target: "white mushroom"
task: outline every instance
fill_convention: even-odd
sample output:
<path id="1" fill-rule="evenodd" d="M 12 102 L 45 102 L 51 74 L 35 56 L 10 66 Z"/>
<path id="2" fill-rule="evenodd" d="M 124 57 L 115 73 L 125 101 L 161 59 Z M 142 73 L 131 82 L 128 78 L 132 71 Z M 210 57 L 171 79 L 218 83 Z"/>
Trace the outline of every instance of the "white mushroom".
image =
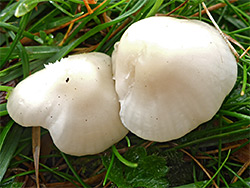
<path id="1" fill-rule="evenodd" d="M 63 59 L 59 62 L 47 65 L 44 69 L 30 76 L 26 79 L 18 84 L 8 98 L 7 107 L 10 116 L 19 124 L 25 126 L 41 126 L 48 129 L 56 146 L 62 151 L 68 154 L 80 156 L 80 155 L 95 154 L 103 151 L 123 138 L 128 132 L 121 123 L 119 116 L 119 102 L 114 87 L 114 81 L 112 80 L 111 61 L 110 57 L 101 53 L 91 53 L 87 54 L 75 55 Z"/>
<path id="2" fill-rule="evenodd" d="M 211 26 L 200 21 L 179 19 L 167 17 L 151 17 L 135 23 L 128 28 L 123 35 L 119 43 L 115 44 L 115 49 L 112 55 L 113 70 L 116 87 L 121 106 L 120 114 L 123 124 L 131 131 L 140 137 L 149 140 L 162 142 L 178 138 L 184 135 L 192 130 L 202 123 L 211 119 L 219 109 L 224 99 L 234 85 L 237 75 L 237 67 L 235 59 L 226 43 L 217 31 Z"/>

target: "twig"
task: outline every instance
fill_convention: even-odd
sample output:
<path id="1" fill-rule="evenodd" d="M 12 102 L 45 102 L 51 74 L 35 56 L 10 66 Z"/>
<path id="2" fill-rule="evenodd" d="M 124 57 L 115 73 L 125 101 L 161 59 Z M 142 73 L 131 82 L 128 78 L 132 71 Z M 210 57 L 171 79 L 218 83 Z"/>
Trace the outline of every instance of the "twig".
<path id="1" fill-rule="evenodd" d="M 230 42 L 231 42 L 237 46 L 241 49 L 245 51 L 246 49 L 237 41 L 230 36 L 224 33 L 224 34 Z M 248 52 L 247 54 L 249 55 Z"/>
<path id="2" fill-rule="evenodd" d="M 180 5 L 165 15 L 168 16 L 170 15 L 185 5 L 189 0 L 187 0 Z"/>
<path id="3" fill-rule="evenodd" d="M 237 52 L 228 40 L 224 34 L 220 29 L 219 27 L 213 18 L 206 6 L 204 2 L 202 2 L 202 5 L 206 12 L 208 16 L 214 25 L 217 30 L 218 30 L 220 34 L 228 45 L 234 55 L 235 55 L 238 61 L 239 58 L 239 54 Z"/>
<path id="4" fill-rule="evenodd" d="M 209 179 L 213 179 L 212 178 L 210 175 L 200 162 L 194 157 L 186 151 L 184 149 L 180 149 L 182 152 L 186 154 L 194 160 L 200 167 L 205 173 L 208 177 Z M 213 184 L 216 188 L 219 188 L 217 184 L 216 184 L 214 180 L 212 180 Z"/>
<path id="5" fill-rule="evenodd" d="M 248 52 L 250 49 L 250 45 L 242 54 L 240 57 L 241 58 L 245 56 Z"/>
<path id="6" fill-rule="evenodd" d="M 246 64 L 243 64 L 243 82 L 242 80 L 243 84 L 242 82 L 242 87 L 240 95 L 243 96 L 245 95 L 245 91 L 247 83 L 247 68 Z M 250 47 L 248 47 L 243 53 L 240 57 L 241 58 L 243 58 L 246 53 L 247 55 L 247 53 L 250 49 Z"/>
<path id="7" fill-rule="evenodd" d="M 58 46 L 62 46 L 68 37 L 70 32 L 71 32 L 72 28 L 74 24 L 75 23 L 71 23 L 69 26 L 69 27 L 63 39 L 59 44 Z"/>
<path id="8" fill-rule="evenodd" d="M 61 29 L 62 29 L 73 23 L 74 23 L 79 20 L 91 14 L 88 12 L 84 14 L 83 15 L 68 22 L 60 26 L 50 29 L 43 31 L 47 34 L 49 34 Z M 24 37 L 20 42 L 23 44 L 29 42 L 27 41 L 31 41 L 32 40 L 26 37 Z M 95 11 L 107 1 L 105 0 L 104 1 L 94 8 L 93 11 Z M 36 36 L 38 36 L 41 34 L 38 32 L 33 34 Z"/>
<path id="9" fill-rule="evenodd" d="M 89 5 L 89 4 L 88 0 L 83 0 L 84 3 L 86 7 L 88 12 L 91 14 L 93 13 L 93 11 Z"/>
<path id="10" fill-rule="evenodd" d="M 109 22 L 113 20 L 107 15 L 107 12 L 104 12 L 102 15 L 103 21 L 104 23 L 108 23 Z M 109 33 L 111 27 L 108 27 L 106 28 Z"/>
<path id="11" fill-rule="evenodd" d="M 88 13 L 86 13 L 83 15 L 79 17 L 64 24 L 55 28 L 47 30 L 45 30 L 45 33 L 48 34 L 54 32 L 67 26 L 70 25 L 70 24 L 75 22 L 91 14 L 90 13 L 89 11 Z M 107 1 L 105 0 L 93 9 L 93 13 L 95 11 Z"/>
<path id="12" fill-rule="evenodd" d="M 213 179 L 216 177 L 223 167 L 229 158 L 231 151 L 232 150 L 229 150 L 227 155 L 225 159 L 216 172 L 213 176 L 214 177 L 210 178 L 210 180 L 206 182 L 206 184 L 202 186 L 202 188 L 206 188 L 211 182 L 211 181 L 215 181 Z"/>
<path id="13" fill-rule="evenodd" d="M 70 32 L 71 32 L 72 28 L 74 24 L 74 22 L 70 24 L 68 29 L 63 39 L 58 46 L 62 46 L 68 37 Z M 93 4 L 97 4 L 96 3 L 95 1 L 91 1 L 91 2 L 87 0 L 83 0 L 85 5 L 87 9 L 89 14 L 91 14 L 95 11 L 94 10 L 93 11 L 89 5 L 89 3 Z"/>
<path id="14" fill-rule="evenodd" d="M 221 149 L 221 151 L 225 151 L 231 149 L 237 148 L 241 145 L 240 144 L 236 144 L 236 145 L 229 146 Z M 207 154 L 214 154 L 220 152 L 218 151 L 220 150 L 217 149 L 213 150 L 205 152 Z"/>
<path id="15" fill-rule="evenodd" d="M 85 47 L 81 48 L 76 48 L 71 51 L 71 52 L 78 53 L 85 53 L 90 52 L 94 50 L 98 47 L 99 43 L 95 45 L 93 45 L 89 47 L 83 48 Z"/>
<path id="16" fill-rule="evenodd" d="M 132 19 L 130 17 L 126 19 L 116 30 L 112 32 L 108 39 L 109 40 L 110 39 L 125 27 Z"/>
<path id="17" fill-rule="evenodd" d="M 84 182 L 90 185 L 96 184 L 98 181 L 102 181 L 102 180 L 104 177 L 106 173 L 105 171 L 99 174 L 97 174 L 88 178 L 83 180 Z"/>
<path id="18" fill-rule="evenodd" d="M 208 7 L 208 10 L 211 11 L 216 10 L 220 8 L 224 7 L 227 5 L 224 3 L 218 3 L 218 4 Z M 199 12 L 196 13 L 191 16 L 192 17 L 194 17 L 199 16 Z M 206 12 L 207 11 L 203 10 L 201 11 L 201 15 L 205 14 Z M 233 3 L 239 0 L 232 0 L 228 2 Z"/>
<path id="19" fill-rule="evenodd" d="M 245 163 L 244 164 L 239 170 L 237 173 L 238 176 L 241 176 L 243 173 L 248 167 L 249 165 L 250 167 L 250 160 L 249 160 Z M 231 181 L 231 184 L 236 182 L 238 179 L 237 175 L 236 177 L 235 175 Z"/>

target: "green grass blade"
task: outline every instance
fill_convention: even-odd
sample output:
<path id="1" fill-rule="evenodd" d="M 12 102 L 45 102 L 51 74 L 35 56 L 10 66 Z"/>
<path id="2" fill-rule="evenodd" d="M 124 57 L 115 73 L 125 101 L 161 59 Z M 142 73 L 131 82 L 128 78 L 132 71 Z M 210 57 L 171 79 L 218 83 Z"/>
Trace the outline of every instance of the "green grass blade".
<path id="1" fill-rule="evenodd" d="M 30 60 L 33 59 L 42 59 L 50 57 L 54 55 L 62 49 L 61 47 L 53 46 L 26 46 L 25 49 L 27 52 L 29 56 Z M 0 60 L 2 57 L 3 59 L 5 55 L 10 49 L 10 47 L 4 47 L 0 48 Z M 19 56 L 19 51 L 18 49 L 14 49 L 12 55 L 11 53 L 10 59 L 18 58 Z"/>
<path id="2" fill-rule="evenodd" d="M 11 159 L 12 159 L 13 155 L 14 154 L 19 142 L 19 140 L 23 131 L 23 128 L 20 126 L 16 124 L 12 127 L 12 130 L 11 130 L 6 138 L 1 151 L 0 152 L 0 182 L 1 182 L 5 174 Z"/>
<path id="3" fill-rule="evenodd" d="M 8 86 L 4 86 L 0 85 L 0 91 L 4 91 L 8 92 L 12 91 L 13 87 Z"/>
<path id="4" fill-rule="evenodd" d="M 52 1 L 49 2 L 59 10 L 69 16 L 73 18 L 75 16 L 73 15 L 61 6 L 56 3 Z"/>
<path id="5" fill-rule="evenodd" d="M 111 160 L 106 173 L 105 177 L 103 181 L 103 186 L 105 186 L 107 180 L 109 175 L 114 162 L 114 159 L 115 155 L 113 151 L 112 153 Z"/>
<path id="6" fill-rule="evenodd" d="M 249 115 L 241 114 L 236 112 L 232 112 L 225 110 L 220 110 L 219 112 L 224 115 L 227 115 L 241 119 L 250 120 L 250 116 Z"/>
<path id="7" fill-rule="evenodd" d="M 8 115 L 8 112 L 6 108 L 6 103 L 2 103 L 1 105 L 0 103 L 0 117 L 3 116 Z M 7 99 L 8 94 L 8 92 L 6 97 Z M 1 85 L 0 87 L 1 89 Z M 0 89 L 0 91 L 1 91 L 1 90 Z M 0 128 L 1 128 L 1 127 L 0 126 Z M 3 127 L 3 129 L 4 129 L 4 128 Z M 1 131 L 0 130 L 0 132 L 1 132 Z M 1 141 L 1 140 L 0 139 L 0 141 Z"/>
<path id="8" fill-rule="evenodd" d="M 23 172 L 22 172 L 15 175 L 9 177 L 5 179 L 4 179 L 2 183 L 5 185 L 6 183 L 7 182 L 12 180 L 18 177 L 24 176 L 28 175 L 35 174 L 35 170 L 31 170 Z M 39 169 L 39 172 L 48 172 L 48 170 L 44 169 Z M 19 188 L 17 187 L 12 187 L 15 188 Z M 1 184 L 0 182 L 0 186 L 1 188 Z M 54 170 L 56 170 L 55 168 Z M 6 188 L 5 186 L 4 188 Z"/>
<path id="9" fill-rule="evenodd" d="M 148 0 L 139 0 L 134 7 L 133 7 L 128 11 L 122 15 L 111 21 L 107 23 L 99 25 L 95 27 L 89 31 L 84 35 L 76 40 L 70 44 L 66 46 L 58 53 L 47 61 L 48 62 L 54 62 L 59 59 L 60 59 L 66 55 L 76 47 L 86 40 L 87 39 L 95 34 L 100 31 L 121 21 L 132 14 L 139 10 L 147 1 Z"/>
<path id="10" fill-rule="evenodd" d="M 10 121 L 9 121 L 2 131 L 0 135 L 0 152 L 1 152 L 3 145 L 9 131 L 14 123 L 14 121 L 12 120 Z"/>
<path id="11" fill-rule="evenodd" d="M 23 35 L 26 37 L 31 39 L 41 44 L 42 44 L 42 41 L 40 37 L 34 35 L 29 32 L 25 31 L 23 31 Z M 13 25 L 8 23 L 0 22 L 0 27 L 2 27 L 15 32 L 17 33 L 19 30 L 19 28 Z"/>
<path id="12" fill-rule="evenodd" d="M 20 56 L 22 64 L 23 75 L 23 79 L 24 78 L 28 77 L 30 73 L 29 58 L 27 52 L 24 47 L 23 47 L 21 43 L 19 43 L 18 46 L 20 52 Z"/>
<path id="13" fill-rule="evenodd" d="M 43 2 L 50 1 L 48 0 L 23 0 L 18 6 L 15 12 L 15 16 L 17 17 L 21 17 L 24 16 L 32 10 L 39 4 L 37 3 Z M 68 3 L 62 0 L 54 0 L 54 1 L 62 3 L 68 5 L 66 6 L 71 6 Z"/>
<path id="14" fill-rule="evenodd" d="M 154 5 L 150 10 L 146 17 L 146 18 L 152 16 L 156 14 L 159 8 L 163 2 L 163 0 L 156 0 Z"/>
<path id="15" fill-rule="evenodd" d="M 24 78 L 25 78 L 29 76 L 30 67 L 29 66 L 29 58 L 27 52 L 23 46 L 19 41 L 17 44 L 17 47 L 19 51 L 19 56 L 21 60 L 22 64 L 23 79 Z M 15 36 L 13 32 L 9 32 L 10 35 L 14 40 Z"/>
<path id="16" fill-rule="evenodd" d="M 1 61 L 0 59 L 0 68 L 2 68 L 4 64 L 9 58 L 11 55 L 11 54 L 14 50 L 17 44 L 22 36 L 24 30 L 28 22 L 30 14 L 28 14 L 23 17 L 22 18 L 20 22 L 20 25 L 19 30 L 13 42 L 12 43 L 8 52 L 4 57 Z"/>
<path id="17" fill-rule="evenodd" d="M 250 128 L 244 128 L 246 129 L 241 129 L 225 133 L 212 135 L 213 136 L 209 136 L 202 138 L 198 139 L 188 142 L 187 142 L 183 144 L 181 144 L 175 147 L 168 150 L 169 151 L 175 150 L 189 146 L 202 143 L 203 142 L 210 140 L 215 139 L 231 136 L 237 134 L 244 133 L 242 134 L 247 133 L 249 133 L 250 129 Z"/>
<path id="18" fill-rule="evenodd" d="M 229 32 L 225 32 L 230 35 L 232 34 L 235 34 L 243 32 L 248 31 L 250 30 L 250 26 L 248 27 L 247 27 L 236 30 Z"/>
<path id="19" fill-rule="evenodd" d="M 62 151 L 61 154 L 63 157 L 65 161 L 76 178 L 81 185 L 85 188 L 91 187 L 89 186 L 83 182 L 83 181 L 74 169 L 72 165 L 70 163 L 66 156 Z"/>
<path id="20" fill-rule="evenodd" d="M 211 179 L 208 179 L 210 180 L 206 182 L 206 184 L 202 186 L 202 188 L 206 188 L 212 181 L 217 175 L 221 170 L 223 166 L 224 166 L 228 159 L 230 155 L 231 151 L 232 150 L 229 150 L 227 155 L 225 159 L 214 175 L 213 175 Z"/>
<path id="21" fill-rule="evenodd" d="M 47 166 L 41 163 L 39 163 L 40 166 L 56 175 L 63 178 L 63 179 L 67 180 L 73 184 L 77 187 L 78 187 L 76 183 L 74 182 L 76 179 L 74 177 L 64 173 L 56 171 L 58 170 L 53 168 L 50 168 Z M 30 161 L 34 162 L 34 160 L 22 154 L 19 154 L 20 156 Z"/>
<path id="22" fill-rule="evenodd" d="M 226 164 L 224 164 L 225 169 L 226 169 L 230 172 L 240 180 L 244 186 L 245 187 L 246 187 L 250 188 L 250 185 L 249 185 L 245 182 L 243 178 L 242 178 L 233 170 Z M 218 162 L 217 159 L 210 155 L 206 153 L 203 153 L 203 154 L 208 156 L 214 160 L 214 161 Z M 230 164 L 229 161 L 228 164 Z"/>
<path id="23" fill-rule="evenodd" d="M 1 11 L 0 16 L 0 21 L 3 22 L 7 21 L 9 19 L 13 16 L 16 9 L 19 5 L 20 4 L 20 0 L 19 2 L 16 2 L 8 6 L 7 5 L 5 9 Z"/>
<path id="24" fill-rule="evenodd" d="M 224 0 L 224 1 L 234 12 L 241 20 L 246 26 L 250 26 L 250 23 L 245 20 L 242 16 L 241 13 L 243 12 L 239 12 L 239 9 L 235 6 L 231 4 L 228 0 Z M 248 15 L 247 18 L 249 17 Z"/>

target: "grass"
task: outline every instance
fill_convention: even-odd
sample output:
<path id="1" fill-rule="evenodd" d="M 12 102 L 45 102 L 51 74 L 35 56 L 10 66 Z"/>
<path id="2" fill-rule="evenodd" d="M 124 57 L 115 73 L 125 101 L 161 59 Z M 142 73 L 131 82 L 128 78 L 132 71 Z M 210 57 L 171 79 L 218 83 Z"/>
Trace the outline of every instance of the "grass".
<path id="1" fill-rule="evenodd" d="M 231 1 L 225 0 L 204 1 L 205 3 L 216 22 L 229 39 L 238 54 L 238 76 L 236 84 L 213 119 L 200 126 L 195 130 L 180 139 L 164 143 L 156 143 L 143 140 L 131 134 L 116 145 L 117 149 L 113 146 L 114 155 L 111 148 L 100 154 L 92 156 L 77 157 L 66 155 L 57 150 L 53 144 L 47 131 L 42 129 L 41 133 L 40 184 L 49 187 L 100 187 L 104 186 L 109 187 L 124 186 L 137 187 L 205 187 L 209 186 L 226 187 L 250 187 L 250 159 L 249 154 L 250 146 L 249 142 L 250 132 L 250 55 L 244 51 L 250 47 L 250 2 L 246 0 Z M 108 0 L 94 10 L 93 14 L 88 14 L 83 2 L 79 0 L 34 1 L 30 0 L 8 1 L 0 0 L 0 89 L 1 93 L 0 97 L 0 187 L 21 186 L 35 186 L 35 172 L 32 154 L 32 132 L 30 128 L 23 128 L 11 120 L 6 109 L 6 103 L 5 96 L 17 83 L 31 74 L 43 68 L 44 64 L 55 61 L 69 54 L 97 51 L 111 55 L 114 43 L 118 41 L 125 30 L 133 23 L 141 19 L 158 14 L 201 20 L 213 24 L 204 12 L 200 0 L 185 1 L 181 0 L 172 1 L 154 0 L 129 0 L 114 1 Z M 137 169 L 128 167 L 124 161 L 138 165 Z M 92 8 L 96 7 L 103 1 L 99 0 Z M 109 175 L 105 176 L 107 169 Z M 128 142 L 132 144 L 128 148 Z"/>

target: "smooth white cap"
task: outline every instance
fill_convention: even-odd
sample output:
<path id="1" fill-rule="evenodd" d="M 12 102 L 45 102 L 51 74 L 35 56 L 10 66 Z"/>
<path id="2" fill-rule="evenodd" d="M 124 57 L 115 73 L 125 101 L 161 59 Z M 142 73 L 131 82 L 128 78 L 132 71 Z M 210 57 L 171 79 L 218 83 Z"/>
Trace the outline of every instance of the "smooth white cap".
<path id="1" fill-rule="evenodd" d="M 162 142 L 167 141 L 181 137 L 195 128 L 202 123 L 211 119 L 219 109 L 224 99 L 234 86 L 237 76 L 237 68 L 236 61 L 234 57 L 226 43 L 220 35 L 218 31 L 211 26 L 203 22 L 194 20 L 188 20 L 166 17 L 150 17 L 132 24 L 124 33 L 119 43 L 115 44 L 115 49 L 112 55 L 113 70 L 114 78 L 116 82 L 116 90 L 118 94 L 121 106 L 120 114 L 123 124 L 132 132 L 142 138 L 149 140 Z"/>
<path id="2" fill-rule="evenodd" d="M 44 69 L 30 76 L 21 82 L 16 86 L 8 99 L 7 108 L 10 116 L 19 124 L 23 126 L 41 126 L 48 129 L 56 146 L 62 151 L 68 154 L 80 156 L 80 155 L 95 154 L 103 151 L 123 138 L 128 132 L 121 123 L 119 116 L 119 102 L 114 87 L 114 81 L 112 80 L 111 63 L 111 58 L 107 55 L 100 53 L 91 53 L 87 54 L 74 55 L 52 64 L 47 65 Z"/>

